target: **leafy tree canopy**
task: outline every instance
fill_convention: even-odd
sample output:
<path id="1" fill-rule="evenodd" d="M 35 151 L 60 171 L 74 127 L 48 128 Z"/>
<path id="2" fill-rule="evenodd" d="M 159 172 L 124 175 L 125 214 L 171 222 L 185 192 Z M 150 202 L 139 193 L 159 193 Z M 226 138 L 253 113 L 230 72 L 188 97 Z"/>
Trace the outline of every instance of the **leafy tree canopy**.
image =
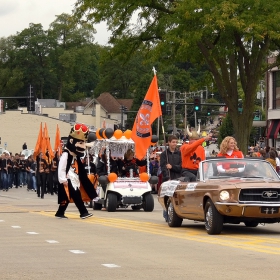
<path id="1" fill-rule="evenodd" d="M 278 49 L 280 38 L 279 30 L 280 4 L 278 0 L 267 1 L 263 0 L 231 0 L 227 1 L 221 0 L 184 0 L 180 1 L 144 0 L 77 0 L 75 7 L 75 14 L 77 18 L 98 23 L 103 21 L 107 22 L 108 28 L 112 33 L 111 42 L 114 46 L 116 53 L 137 49 L 148 51 L 147 54 L 154 59 L 169 61 L 187 61 L 199 64 L 207 64 L 212 74 L 217 90 L 228 107 L 229 112 L 240 148 L 245 152 L 252 124 L 253 105 L 256 95 L 256 89 L 259 82 L 268 66 L 266 62 L 269 51 Z M 241 85 L 241 90 L 244 95 L 243 101 L 244 107 L 242 114 L 238 114 L 239 80 Z"/>

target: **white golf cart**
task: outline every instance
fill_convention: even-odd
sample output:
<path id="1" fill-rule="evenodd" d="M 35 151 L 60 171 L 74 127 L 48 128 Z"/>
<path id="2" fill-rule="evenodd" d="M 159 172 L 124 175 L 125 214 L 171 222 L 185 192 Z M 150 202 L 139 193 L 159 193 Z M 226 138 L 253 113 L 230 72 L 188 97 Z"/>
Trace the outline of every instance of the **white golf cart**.
<path id="1" fill-rule="evenodd" d="M 122 157 L 128 149 L 134 149 L 134 141 L 123 136 L 119 140 L 112 136 L 110 139 L 98 140 L 94 141 L 90 150 L 90 153 L 96 155 L 102 150 L 106 149 L 107 161 L 107 170 L 108 176 L 100 176 L 98 180 L 99 184 L 97 187 L 97 191 L 100 195 L 93 201 L 93 210 L 100 210 L 105 207 L 108 212 L 113 212 L 120 208 L 128 208 L 130 205 L 133 210 L 139 210 L 143 208 L 144 211 L 149 212 L 153 211 L 154 207 L 154 199 L 151 193 L 152 189 L 150 184 L 156 184 L 158 180 L 158 176 L 149 176 L 149 158 L 147 155 L 147 173 L 146 180 L 143 180 L 143 176 L 135 177 L 134 178 L 130 171 L 130 177 L 119 177 L 114 174 L 115 179 L 111 181 L 110 164 L 110 156 L 115 157 Z M 103 189 L 106 189 L 105 194 Z"/>

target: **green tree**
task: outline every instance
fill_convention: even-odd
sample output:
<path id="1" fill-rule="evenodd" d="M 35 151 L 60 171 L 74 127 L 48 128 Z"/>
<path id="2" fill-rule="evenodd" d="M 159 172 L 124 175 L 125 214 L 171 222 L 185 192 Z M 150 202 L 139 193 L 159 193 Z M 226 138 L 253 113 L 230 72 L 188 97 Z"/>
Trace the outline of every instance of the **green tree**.
<path id="1" fill-rule="evenodd" d="M 113 94 L 116 98 L 133 98 L 142 75 L 150 71 L 152 77 L 152 66 L 149 64 L 145 64 L 144 57 L 142 53 L 136 50 L 133 54 L 122 53 L 115 55 L 111 47 L 103 47 L 101 52 L 100 65 L 100 80 L 97 87 L 95 91 L 96 96 L 103 92 L 109 92 Z"/>
<path id="2" fill-rule="evenodd" d="M 45 97 L 44 96 L 43 91 L 45 82 L 48 74 L 48 70 L 49 58 L 48 56 L 49 52 L 47 36 L 46 32 L 43 29 L 41 24 L 36 24 L 30 23 L 28 28 L 25 29 L 13 37 L 13 41 L 15 49 L 15 58 L 13 62 L 15 68 L 19 69 L 23 74 L 23 80 L 25 88 L 25 91 L 27 94 L 28 86 L 32 85 L 36 90 L 37 95 L 41 98 Z"/>
<path id="3" fill-rule="evenodd" d="M 276 0 L 267 1 L 261 0 L 257 1 L 247 0 L 208 0 L 156 1 L 144 0 L 127 1 L 119 0 L 78 0 L 75 6 L 75 12 L 77 17 L 98 23 L 105 20 L 112 35 L 110 41 L 118 52 L 128 52 L 132 49 L 144 50 L 156 60 L 160 59 L 170 63 L 170 61 L 188 61 L 198 64 L 206 64 L 211 72 L 217 89 L 222 98 L 227 105 L 229 115 L 232 120 L 238 143 L 242 151 L 245 153 L 252 125 L 253 104 L 256 97 L 256 91 L 259 81 L 268 67 L 266 60 L 270 50 L 278 49 L 280 36 L 279 32 L 280 2 Z M 242 114 L 238 114 L 238 105 L 239 93 L 238 84 L 239 80 L 242 88 L 244 109 Z M 137 15 L 137 23 L 134 22 Z"/>
<path id="4" fill-rule="evenodd" d="M 222 124 L 219 130 L 218 143 L 218 145 L 220 145 L 223 139 L 228 136 L 235 136 L 234 130 L 233 123 L 229 115 L 227 114 L 225 118 L 223 119 Z"/>
<path id="5" fill-rule="evenodd" d="M 24 77 L 23 69 L 17 66 L 15 60 L 15 50 L 13 40 L 13 36 L 6 38 L 0 38 L 0 88 L 1 96 L 16 96 L 21 94 L 18 93 L 25 83 L 23 81 Z"/>
<path id="6" fill-rule="evenodd" d="M 95 30 L 89 25 L 85 23 L 78 25 L 69 14 L 62 14 L 57 17 L 55 21 L 51 23 L 48 32 L 49 43 L 51 47 L 50 52 L 51 65 L 50 69 L 50 73 L 53 77 L 53 82 L 50 86 L 49 90 L 57 93 L 56 97 L 59 100 L 69 100 L 68 95 L 73 93 L 76 91 L 84 91 L 86 95 L 91 92 L 96 86 L 98 79 L 98 67 L 99 47 L 93 43 Z"/>

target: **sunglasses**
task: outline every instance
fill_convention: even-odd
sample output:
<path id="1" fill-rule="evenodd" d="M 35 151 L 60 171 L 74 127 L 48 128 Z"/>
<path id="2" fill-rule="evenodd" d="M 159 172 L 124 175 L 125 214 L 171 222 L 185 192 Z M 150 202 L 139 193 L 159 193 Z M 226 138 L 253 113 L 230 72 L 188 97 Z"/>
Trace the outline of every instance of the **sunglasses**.
<path id="1" fill-rule="evenodd" d="M 88 128 L 89 129 L 86 125 L 82 124 L 75 124 L 74 127 L 75 132 L 76 131 L 80 131 L 80 130 L 84 133 L 88 132 Z"/>

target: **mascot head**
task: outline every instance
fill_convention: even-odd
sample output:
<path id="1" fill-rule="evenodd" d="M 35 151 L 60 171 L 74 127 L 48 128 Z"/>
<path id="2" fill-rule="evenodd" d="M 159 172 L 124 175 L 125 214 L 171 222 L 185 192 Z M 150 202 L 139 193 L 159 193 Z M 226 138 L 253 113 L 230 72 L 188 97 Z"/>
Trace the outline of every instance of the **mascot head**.
<path id="1" fill-rule="evenodd" d="M 188 126 L 187 127 L 187 133 L 189 137 L 189 140 L 198 140 L 200 137 L 200 125 L 199 123 L 198 129 L 197 131 L 193 130 L 194 131 L 190 132 Z"/>
<path id="2" fill-rule="evenodd" d="M 83 157 L 85 152 L 86 147 L 86 143 L 89 131 L 89 129 L 86 125 L 82 124 L 75 124 L 71 129 L 67 142 L 66 147 L 69 151 L 75 154 L 77 155 L 75 156 Z"/>

